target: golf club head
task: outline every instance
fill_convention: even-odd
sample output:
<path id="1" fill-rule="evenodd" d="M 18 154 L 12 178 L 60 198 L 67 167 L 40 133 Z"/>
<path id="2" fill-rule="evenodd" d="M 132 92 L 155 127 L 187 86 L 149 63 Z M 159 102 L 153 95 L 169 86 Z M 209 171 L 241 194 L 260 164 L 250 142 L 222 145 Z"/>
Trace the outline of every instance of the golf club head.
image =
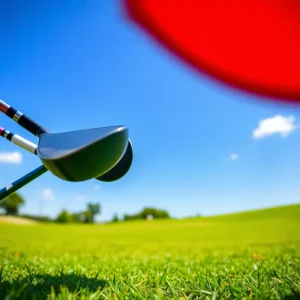
<path id="1" fill-rule="evenodd" d="M 100 180 L 98 181 L 110 182 L 118 180 L 124 176 L 129 170 L 131 166 L 133 159 L 133 150 L 132 145 L 130 140 L 128 140 L 128 142 L 126 150 L 122 157 L 117 163 L 116 165 L 112 167 L 109 171 L 102 175 L 94 179 Z"/>
<path id="2" fill-rule="evenodd" d="M 45 133 L 41 134 L 38 146 L 37 153 L 46 168 L 56 176 L 67 181 L 83 181 L 98 177 L 104 174 L 112 168 L 119 161 L 126 149 L 128 142 L 128 129 L 123 126 L 106 127 L 59 133 Z"/>

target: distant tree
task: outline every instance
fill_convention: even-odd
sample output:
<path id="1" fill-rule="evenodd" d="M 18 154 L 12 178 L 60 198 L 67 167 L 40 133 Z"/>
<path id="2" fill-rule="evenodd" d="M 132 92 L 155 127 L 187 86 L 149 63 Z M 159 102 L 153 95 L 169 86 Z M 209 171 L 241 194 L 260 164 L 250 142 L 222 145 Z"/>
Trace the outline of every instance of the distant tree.
<path id="1" fill-rule="evenodd" d="M 119 222 L 120 220 L 117 214 L 118 213 L 114 213 L 113 217 L 111 222 Z"/>
<path id="2" fill-rule="evenodd" d="M 126 214 L 125 214 L 123 218 L 124 221 L 127 221 L 131 219 L 131 216 Z"/>
<path id="3" fill-rule="evenodd" d="M 168 212 L 167 211 L 153 208 L 144 208 L 140 214 L 141 218 L 146 220 L 148 215 L 152 215 L 153 219 L 170 218 L 170 216 Z"/>
<path id="4" fill-rule="evenodd" d="M 155 219 L 170 218 L 170 216 L 168 212 L 160 209 L 150 208 L 144 208 L 142 211 L 134 215 L 129 215 L 125 214 L 124 217 L 124 221 L 134 220 L 143 219 L 150 219 L 149 215 L 150 217 L 151 215 L 151 219 Z"/>
<path id="5" fill-rule="evenodd" d="M 21 195 L 17 193 L 14 193 L 12 194 L 4 199 L 4 200 L 0 202 L 0 207 L 6 210 L 6 215 L 18 215 L 19 209 L 19 207 L 25 203 L 24 199 Z"/>
<path id="6" fill-rule="evenodd" d="M 93 221 L 92 212 L 89 210 L 88 210 L 84 212 L 84 223 L 93 223 Z M 99 211 L 100 213 L 100 210 Z"/>
<path id="7" fill-rule="evenodd" d="M 71 215 L 66 211 L 68 210 L 62 210 L 58 215 L 56 219 L 55 220 L 56 222 L 61 223 L 68 223 L 73 221 L 72 216 L 73 215 Z"/>
<path id="8" fill-rule="evenodd" d="M 70 214 L 66 209 L 62 210 L 56 218 L 55 221 L 59 223 L 67 223 L 71 222 L 80 223 L 94 223 L 94 217 L 95 215 L 100 213 L 101 209 L 100 204 L 98 203 L 89 203 L 86 211 L 79 212 Z"/>
<path id="9" fill-rule="evenodd" d="M 100 214 L 101 212 L 101 207 L 99 203 L 89 203 L 88 206 L 88 210 L 90 213 L 90 222 L 93 223 L 94 223 L 94 217 L 96 214 Z"/>
<path id="10" fill-rule="evenodd" d="M 78 223 L 82 223 L 86 222 L 86 219 L 85 212 L 78 212 L 80 213 L 75 213 L 71 214 L 72 220 L 74 222 Z"/>

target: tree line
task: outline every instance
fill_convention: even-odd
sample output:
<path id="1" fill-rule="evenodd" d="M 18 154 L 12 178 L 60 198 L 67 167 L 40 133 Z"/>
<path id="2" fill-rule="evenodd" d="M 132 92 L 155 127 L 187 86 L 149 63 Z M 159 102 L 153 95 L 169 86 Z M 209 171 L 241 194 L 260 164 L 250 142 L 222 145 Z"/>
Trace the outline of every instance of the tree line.
<path id="1" fill-rule="evenodd" d="M 6 215 L 20 216 L 26 218 L 33 219 L 39 221 L 53 222 L 62 223 L 94 223 L 96 215 L 101 213 L 101 208 L 100 203 L 87 203 L 87 209 L 81 212 L 71 213 L 64 209 L 58 214 L 56 218 L 52 219 L 48 217 L 44 216 L 34 216 L 26 214 L 19 215 L 19 210 L 20 206 L 24 205 L 25 201 L 21 195 L 17 193 L 13 193 L 13 194 L 7 197 L 0 203 L 0 207 L 4 209 Z M 114 222 L 128 221 L 139 220 L 166 219 L 171 218 L 168 212 L 164 210 L 150 207 L 146 207 L 139 212 L 133 215 L 125 214 L 123 218 L 119 218 L 119 217 L 116 213 L 110 222 L 116 223 Z"/>
<path id="2" fill-rule="evenodd" d="M 95 216 L 101 212 L 101 207 L 99 203 L 88 203 L 87 208 L 85 211 L 74 213 L 70 213 L 65 209 L 60 212 L 54 220 L 48 217 L 44 216 L 35 216 L 27 214 L 20 215 L 19 212 L 20 207 L 25 204 L 24 198 L 18 193 L 14 193 L 4 199 L 0 203 L 0 208 L 5 209 L 5 215 L 18 216 L 39 221 L 51 222 L 64 223 L 68 223 L 72 222 L 77 223 L 95 223 Z"/>
<path id="3" fill-rule="evenodd" d="M 88 203 L 87 208 L 85 211 L 74 213 L 70 213 L 65 209 L 60 212 L 56 218 L 55 221 L 59 223 L 94 223 L 95 221 L 95 215 L 102 213 L 101 212 L 101 207 L 99 203 Z"/>

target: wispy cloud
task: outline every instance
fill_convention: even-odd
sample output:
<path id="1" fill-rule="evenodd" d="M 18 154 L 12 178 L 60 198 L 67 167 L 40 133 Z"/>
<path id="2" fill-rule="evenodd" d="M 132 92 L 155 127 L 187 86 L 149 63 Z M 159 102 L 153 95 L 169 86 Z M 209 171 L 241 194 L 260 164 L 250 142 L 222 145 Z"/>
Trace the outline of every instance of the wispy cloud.
<path id="1" fill-rule="evenodd" d="M 100 189 L 100 185 L 95 184 L 93 187 L 94 192 L 95 191 L 99 191 Z"/>
<path id="2" fill-rule="evenodd" d="M 230 155 L 230 159 L 234 161 L 239 159 L 239 155 L 237 153 L 233 153 L 231 154 Z"/>
<path id="3" fill-rule="evenodd" d="M 81 194 L 77 194 L 76 196 L 76 200 L 81 201 L 83 201 L 87 198 L 85 196 Z"/>
<path id="4" fill-rule="evenodd" d="M 280 134 L 283 138 L 284 137 L 288 136 L 291 132 L 295 130 L 297 126 L 296 126 L 295 122 L 296 120 L 294 116 L 290 116 L 286 117 L 281 115 L 277 115 L 275 116 L 270 118 L 264 119 L 259 122 L 258 126 L 252 133 L 253 138 L 258 139 L 264 138 L 264 137 L 276 134 Z"/>
<path id="5" fill-rule="evenodd" d="M 0 163 L 15 164 L 20 164 L 22 161 L 22 154 L 20 152 L 16 152 L 17 151 L 13 152 L 1 152 L 0 155 Z"/>
<path id="6" fill-rule="evenodd" d="M 42 195 L 43 199 L 48 200 L 54 200 L 55 198 L 53 192 L 53 190 L 49 188 L 47 188 L 42 191 Z"/>

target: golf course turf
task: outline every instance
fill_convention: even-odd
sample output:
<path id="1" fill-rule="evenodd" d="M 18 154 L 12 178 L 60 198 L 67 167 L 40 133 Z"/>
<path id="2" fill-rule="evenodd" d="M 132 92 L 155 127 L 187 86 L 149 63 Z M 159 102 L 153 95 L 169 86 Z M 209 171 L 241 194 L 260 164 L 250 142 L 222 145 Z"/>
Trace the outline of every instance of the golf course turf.
<path id="1" fill-rule="evenodd" d="M 300 299 L 300 205 L 287 206 L 256 211 L 213 217 L 200 217 L 181 220 L 141 221 L 100 225 L 74 225 L 38 224 L 28 225 L 0 223 L 0 299 L 226 299 Z"/>

